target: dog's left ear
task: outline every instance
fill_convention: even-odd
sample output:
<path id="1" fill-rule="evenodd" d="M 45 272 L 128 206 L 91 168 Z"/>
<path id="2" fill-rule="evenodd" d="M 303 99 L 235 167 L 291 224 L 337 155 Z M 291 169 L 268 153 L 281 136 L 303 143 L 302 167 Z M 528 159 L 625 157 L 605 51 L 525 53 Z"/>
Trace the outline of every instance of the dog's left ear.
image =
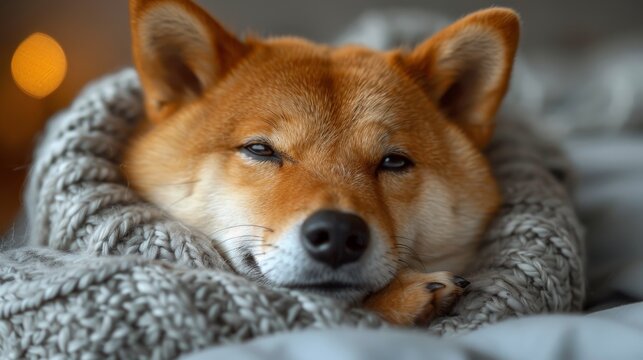
<path id="1" fill-rule="evenodd" d="M 519 17 L 513 10 L 502 8 L 492 8 L 470 14 L 444 29 L 418 46 L 409 54 L 404 59 L 411 76 L 416 79 L 447 118 L 457 124 L 478 148 L 484 148 L 489 141 L 493 131 L 495 114 L 507 90 L 514 58 L 518 44 L 520 25 Z"/>
<path id="2" fill-rule="evenodd" d="M 246 44 L 239 40 L 202 9 L 189 0 L 130 0 L 130 16 L 134 61 L 142 83 L 145 94 L 145 104 L 148 117 L 153 121 L 160 121 L 170 115 L 178 108 L 201 96 L 206 90 L 218 82 L 248 51 Z"/>

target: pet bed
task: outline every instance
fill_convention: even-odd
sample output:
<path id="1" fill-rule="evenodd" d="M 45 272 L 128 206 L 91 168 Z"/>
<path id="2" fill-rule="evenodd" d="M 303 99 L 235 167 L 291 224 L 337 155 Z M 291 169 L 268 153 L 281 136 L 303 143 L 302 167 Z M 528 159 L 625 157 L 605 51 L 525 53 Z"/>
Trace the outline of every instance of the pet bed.
<path id="1" fill-rule="evenodd" d="M 320 297 L 296 291 L 264 288 L 233 274 L 205 236 L 181 224 L 156 207 L 143 201 L 129 188 L 120 171 L 120 156 L 130 134 L 142 117 L 142 94 L 135 71 L 128 69 L 90 85 L 69 108 L 51 119 L 36 151 L 26 191 L 26 206 L 30 246 L 0 253 L 0 358 L 13 358 L 172 358 L 207 346 L 240 341 L 273 333 L 302 329 L 343 326 L 376 328 L 384 325 L 374 314 Z M 579 311 L 585 298 L 582 233 L 567 192 L 568 168 L 558 149 L 539 139 L 517 122 L 500 122 L 488 154 L 504 195 L 504 205 L 483 240 L 480 254 L 467 275 L 471 285 L 450 316 L 438 319 L 425 331 L 440 335 L 466 332 L 508 318 L 526 314 Z"/>

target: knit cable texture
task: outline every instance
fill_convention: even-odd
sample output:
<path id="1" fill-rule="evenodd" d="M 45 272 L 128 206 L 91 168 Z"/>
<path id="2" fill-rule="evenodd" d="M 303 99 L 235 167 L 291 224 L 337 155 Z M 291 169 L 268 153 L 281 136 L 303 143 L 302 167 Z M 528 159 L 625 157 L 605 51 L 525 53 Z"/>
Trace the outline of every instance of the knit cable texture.
<path id="1" fill-rule="evenodd" d="M 145 358 L 168 359 L 206 346 L 244 340 L 281 331 L 338 326 L 380 327 L 384 324 L 373 314 L 322 297 L 285 289 L 267 288 L 233 274 L 206 236 L 181 224 L 153 205 L 145 202 L 128 187 L 120 170 L 120 156 L 128 137 L 142 117 L 142 94 L 135 71 L 128 69 L 105 78 L 88 87 L 69 108 L 51 119 L 36 151 L 26 191 L 26 204 L 31 244 L 43 246 L 19 248 L 0 254 L 0 358 Z M 562 178 L 569 176 L 562 154 L 516 123 L 502 122 L 488 154 L 504 196 L 504 205 L 485 237 L 477 260 L 469 273 L 470 288 L 449 316 L 434 321 L 428 330 L 434 334 L 448 334 L 471 330 L 506 318 L 526 314 L 580 310 L 584 295 L 582 233 Z"/>

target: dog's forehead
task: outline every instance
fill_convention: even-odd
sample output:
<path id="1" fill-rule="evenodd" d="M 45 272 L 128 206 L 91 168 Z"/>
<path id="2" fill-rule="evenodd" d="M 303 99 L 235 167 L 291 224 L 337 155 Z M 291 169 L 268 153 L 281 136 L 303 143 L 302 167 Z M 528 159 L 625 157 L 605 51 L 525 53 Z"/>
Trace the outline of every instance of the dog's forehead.
<path id="1" fill-rule="evenodd" d="M 372 149 L 367 153 L 376 153 L 381 149 L 404 146 L 404 135 L 415 134 L 425 126 L 422 121 L 430 111 L 425 96 L 413 82 L 390 63 L 384 54 L 361 48 L 350 47 L 335 49 L 312 45 L 270 49 L 257 53 L 239 68 L 220 94 L 233 97 L 225 106 L 232 106 L 229 124 L 235 129 L 237 141 L 263 136 L 270 138 L 282 146 L 296 150 L 305 149 L 310 144 L 320 150 L 334 148 L 340 143 L 346 149 Z"/>
<path id="2" fill-rule="evenodd" d="M 400 118 L 397 114 L 405 108 L 404 103 L 415 96 L 410 96 L 408 82 L 396 69 L 389 64 L 383 54 L 366 49 L 355 47 L 332 48 L 310 46 L 301 48 L 278 48 L 264 57 L 260 57 L 246 68 L 255 73 L 251 76 L 255 81 L 252 86 L 253 96 L 264 97 L 266 110 L 272 112 L 284 112 L 286 117 L 303 117 L 319 122 L 361 123 L 374 121 L 391 124 Z"/>

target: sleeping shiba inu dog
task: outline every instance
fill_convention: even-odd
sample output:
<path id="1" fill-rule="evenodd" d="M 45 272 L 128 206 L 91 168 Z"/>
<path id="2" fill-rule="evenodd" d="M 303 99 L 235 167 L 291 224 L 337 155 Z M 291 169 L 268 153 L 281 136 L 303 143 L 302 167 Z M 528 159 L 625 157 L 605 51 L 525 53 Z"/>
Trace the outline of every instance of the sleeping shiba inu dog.
<path id="1" fill-rule="evenodd" d="M 365 305 L 392 323 L 401 325 L 422 324 L 448 311 L 469 283 L 459 276 L 475 256 L 478 241 L 502 201 L 497 185 L 482 151 L 492 136 L 495 114 L 506 92 L 519 36 L 519 18 L 513 11 L 499 7 L 483 10 L 464 17 L 411 50 L 398 49 L 380 52 L 357 46 L 331 47 L 292 37 L 238 39 L 199 7 L 187 0 L 131 0 L 130 5 L 134 60 L 143 86 L 147 120 L 128 147 L 123 166 L 132 188 L 191 227 L 203 231 L 239 274 L 269 286 L 306 290 Z"/>

